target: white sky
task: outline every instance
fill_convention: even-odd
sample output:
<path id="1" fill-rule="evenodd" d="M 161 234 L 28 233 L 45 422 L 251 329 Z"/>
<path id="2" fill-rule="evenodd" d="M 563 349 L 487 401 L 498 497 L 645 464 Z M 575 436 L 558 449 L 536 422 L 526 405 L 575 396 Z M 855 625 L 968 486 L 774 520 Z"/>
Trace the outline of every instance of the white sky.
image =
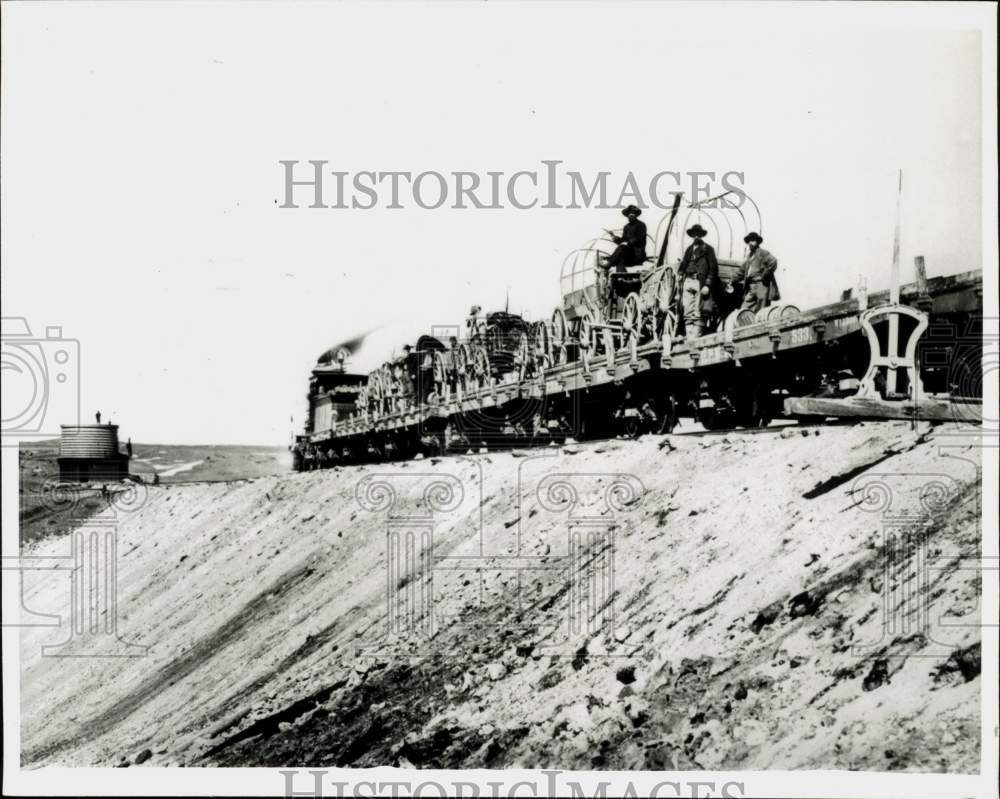
<path id="1" fill-rule="evenodd" d="M 649 177 L 662 170 L 742 171 L 746 189 L 762 207 L 766 245 L 779 259 L 784 297 L 806 307 L 833 301 L 864 272 L 872 288 L 886 284 L 892 248 L 896 170 L 904 170 L 902 257 L 904 279 L 911 279 L 913 255 L 925 254 L 931 275 L 981 268 L 981 45 L 970 19 L 992 21 L 991 7 L 750 4 L 473 3 L 351 5 L 192 4 L 2 4 L 2 315 L 25 316 L 37 335 L 53 324 L 81 342 L 82 406 L 86 420 L 99 408 L 137 442 L 284 443 L 302 419 L 308 371 L 325 347 L 365 329 L 385 324 L 380 346 L 389 348 L 428 324 L 459 323 L 472 303 L 501 308 L 509 285 L 512 310 L 548 316 L 559 299 L 558 272 L 564 254 L 623 219 L 615 210 L 282 210 L 282 159 L 324 159 L 341 171 L 512 171 L 541 169 L 541 159 L 562 159 L 564 169 Z M 653 228 L 660 214 L 654 208 L 643 217 Z"/>

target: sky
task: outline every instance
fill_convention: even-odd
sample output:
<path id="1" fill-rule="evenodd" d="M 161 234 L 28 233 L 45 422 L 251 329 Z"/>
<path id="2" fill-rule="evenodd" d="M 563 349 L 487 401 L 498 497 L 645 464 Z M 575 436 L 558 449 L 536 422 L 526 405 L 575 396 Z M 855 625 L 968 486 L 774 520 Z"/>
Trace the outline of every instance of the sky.
<path id="1" fill-rule="evenodd" d="M 606 169 L 616 187 L 629 171 L 646 180 L 660 171 L 737 171 L 761 210 L 766 247 L 777 256 L 783 296 L 804 309 L 835 300 L 864 274 L 871 289 L 887 286 L 895 221 L 897 171 L 902 169 L 901 256 L 903 280 L 912 279 L 913 256 L 924 255 L 931 275 L 983 268 L 983 96 L 982 45 L 976 25 L 994 25 L 988 7 L 840 4 L 522 3 L 191 4 L 4 3 L 0 177 L 3 316 L 25 317 L 37 338 L 51 325 L 79 343 L 80 414 L 86 422 L 98 408 L 136 442 L 285 444 L 303 422 L 308 373 L 323 349 L 363 331 L 375 329 L 364 356 L 373 364 L 430 326 L 460 324 L 472 303 L 548 318 L 560 299 L 558 274 L 565 255 L 623 219 L 615 209 L 387 209 L 285 209 L 282 160 L 326 160 L 331 171 L 540 171 L 545 158 L 591 177 Z M 663 213 L 654 208 L 643 214 L 652 229 Z"/>

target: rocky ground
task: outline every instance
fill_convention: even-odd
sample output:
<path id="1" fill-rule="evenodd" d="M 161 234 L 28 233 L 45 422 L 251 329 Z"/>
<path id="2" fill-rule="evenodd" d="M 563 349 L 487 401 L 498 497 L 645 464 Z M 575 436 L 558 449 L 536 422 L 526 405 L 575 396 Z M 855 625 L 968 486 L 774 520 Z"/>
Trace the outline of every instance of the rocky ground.
<path id="1" fill-rule="evenodd" d="M 119 637 L 147 649 L 141 657 L 48 657 L 40 647 L 67 637 L 67 629 L 29 628 L 22 637 L 22 760 L 25 765 L 312 765 L 638 769 L 851 769 L 978 773 L 980 696 L 978 575 L 960 560 L 979 556 L 979 452 L 974 431 L 950 426 L 868 424 L 703 436 L 656 436 L 547 450 L 446 458 L 209 484 L 155 487 L 116 514 Z M 69 616 L 66 572 L 25 574 L 24 602 L 32 610 Z M 55 654 L 131 653 L 95 636 L 73 639 Z M 69 552 L 66 536 L 37 543 L 29 553 L 46 558 Z"/>

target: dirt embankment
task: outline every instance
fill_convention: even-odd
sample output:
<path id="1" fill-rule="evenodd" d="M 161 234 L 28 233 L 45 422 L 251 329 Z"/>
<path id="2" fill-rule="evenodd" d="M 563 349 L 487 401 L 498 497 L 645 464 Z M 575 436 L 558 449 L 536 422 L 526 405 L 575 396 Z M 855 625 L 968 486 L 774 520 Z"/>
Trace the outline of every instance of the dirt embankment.
<path id="1" fill-rule="evenodd" d="M 66 637 L 52 628 L 29 629 L 23 637 L 22 744 L 25 764 L 310 765 L 655 769 L 817 768 L 978 772 L 979 679 L 978 576 L 967 564 L 979 554 L 979 452 L 973 430 L 886 423 L 748 434 L 656 437 L 535 452 L 438 459 L 218 484 L 153 487 L 141 508 L 117 514 L 119 636 L 149 649 L 140 658 L 42 658 L 41 645 Z M 25 575 L 25 604 L 36 612 L 68 614 L 68 580 L 60 573 Z M 66 554 L 68 538 L 39 545 L 32 555 Z M 72 640 L 63 654 L 102 644 Z"/>

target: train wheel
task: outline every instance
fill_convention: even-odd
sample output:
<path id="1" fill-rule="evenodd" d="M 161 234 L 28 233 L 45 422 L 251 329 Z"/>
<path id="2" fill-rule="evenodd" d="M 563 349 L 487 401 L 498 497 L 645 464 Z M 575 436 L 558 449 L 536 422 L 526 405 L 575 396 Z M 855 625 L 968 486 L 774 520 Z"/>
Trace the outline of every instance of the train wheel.
<path id="1" fill-rule="evenodd" d="M 698 412 L 698 421 L 706 430 L 711 431 L 723 429 L 725 425 L 722 414 L 720 414 L 716 408 L 700 408 Z"/>
<path id="2" fill-rule="evenodd" d="M 740 399 L 738 407 L 738 423 L 747 428 L 762 428 L 768 426 L 773 417 L 770 392 L 766 386 L 760 385 L 750 388 Z"/>
<path id="3" fill-rule="evenodd" d="M 672 392 L 664 401 L 662 407 L 662 414 L 663 420 L 659 433 L 664 434 L 670 434 L 677 426 L 679 422 L 678 403 L 675 395 Z"/>

